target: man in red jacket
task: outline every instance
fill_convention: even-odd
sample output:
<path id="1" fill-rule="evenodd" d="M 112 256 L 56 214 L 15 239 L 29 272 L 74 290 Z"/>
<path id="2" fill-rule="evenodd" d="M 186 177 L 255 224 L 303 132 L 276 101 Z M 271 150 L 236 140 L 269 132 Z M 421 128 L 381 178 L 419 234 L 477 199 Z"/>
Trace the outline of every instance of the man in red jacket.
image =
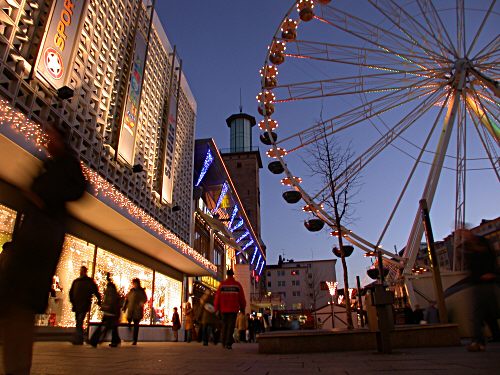
<path id="1" fill-rule="evenodd" d="M 234 273 L 232 269 L 227 270 L 227 279 L 220 284 L 215 296 L 214 307 L 216 312 L 220 312 L 222 315 L 223 328 L 222 333 L 222 344 L 224 348 L 232 349 L 233 335 L 238 311 L 245 312 L 246 302 L 242 285 L 234 279 Z"/>

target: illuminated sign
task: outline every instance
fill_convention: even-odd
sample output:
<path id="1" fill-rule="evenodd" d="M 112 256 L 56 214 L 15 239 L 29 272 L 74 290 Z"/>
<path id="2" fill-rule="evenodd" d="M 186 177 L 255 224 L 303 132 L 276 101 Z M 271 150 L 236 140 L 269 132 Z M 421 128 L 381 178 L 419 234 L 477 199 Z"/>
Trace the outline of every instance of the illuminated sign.
<path id="1" fill-rule="evenodd" d="M 146 59 L 147 43 L 142 34 L 138 31 L 135 38 L 135 47 L 133 61 L 130 73 L 130 77 L 126 102 L 123 116 L 118 144 L 118 155 L 130 165 L 134 165 L 134 156 L 135 142 L 140 106 L 141 93 Z"/>
<path id="2" fill-rule="evenodd" d="M 162 184 L 162 192 L 161 196 L 163 201 L 168 203 L 172 203 L 173 187 L 173 164 L 175 152 L 176 137 L 177 121 L 178 101 L 180 86 L 180 80 L 182 75 L 179 70 L 178 77 L 177 88 L 173 83 L 177 77 L 175 73 L 176 57 L 175 51 L 174 50 L 172 62 L 171 81 L 168 105 L 168 111 L 166 129 L 166 136 L 164 152 L 164 156 Z"/>
<path id="3" fill-rule="evenodd" d="M 57 90 L 69 83 L 74 57 L 78 47 L 81 27 L 83 23 L 82 20 L 86 17 L 82 17 L 86 12 L 88 1 L 84 0 L 55 0 L 48 28 L 45 35 L 37 60 L 36 69 L 40 77 L 46 81 Z"/>

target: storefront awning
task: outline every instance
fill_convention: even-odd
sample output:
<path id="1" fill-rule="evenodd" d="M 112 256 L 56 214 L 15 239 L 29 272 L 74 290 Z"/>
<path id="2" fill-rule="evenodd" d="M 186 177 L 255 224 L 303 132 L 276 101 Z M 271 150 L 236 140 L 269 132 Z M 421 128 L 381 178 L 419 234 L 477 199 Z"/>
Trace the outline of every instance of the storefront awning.
<path id="1" fill-rule="evenodd" d="M 197 209 L 197 214 L 200 215 L 203 220 L 206 221 L 211 228 L 219 232 L 218 237 L 220 239 L 225 243 L 233 248 L 238 251 L 242 250 L 241 249 L 240 245 L 237 244 L 232 233 L 228 229 L 222 222 L 204 213 Z"/>
<path id="2" fill-rule="evenodd" d="M 184 254 L 186 247 L 171 245 L 153 231 L 128 217 L 124 216 L 117 205 L 113 206 L 109 201 L 99 199 L 87 192 L 82 199 L 69 205 L 69 210 L 72 215 L 79 220 L 151 257 L 156 259 L 188 275 L 200 276 L 213 274 L 216 272 L 194 258 L 197 254 L 193 249 L 192 254 Z M 40 160 L 24 149 L 32 149 L 31 144 L 22 137 L 5 128 L 0 129 L 0 179 L 5 181 L 21 189 L 27 189 L 30 184 L 40 165 Z M 17 142 L 14 142 L 2 133 L 7 132 Z"/>

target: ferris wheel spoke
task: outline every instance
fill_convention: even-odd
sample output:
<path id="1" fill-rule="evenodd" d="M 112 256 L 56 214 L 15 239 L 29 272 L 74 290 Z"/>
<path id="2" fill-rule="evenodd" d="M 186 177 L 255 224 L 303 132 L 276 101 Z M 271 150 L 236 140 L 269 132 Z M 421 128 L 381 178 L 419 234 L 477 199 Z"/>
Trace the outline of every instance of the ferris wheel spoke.
<path id="1" fill-rule="evenodd" d="M 495 139 L 496 143 L 500 145 L 500 130 L 499 126 L 500 122 L 497 114 L 498 112 L 498 108 L 495 112 L 495 106 L 491 111 L 489 104 L 492 104 L 480 96 L 476 90 L 469 90 L 466 94 L 466 102 L 471 111 L 473 111 L 482 124 L 491 135 Z"/>
<path id="2" fill-rule="evenodd" d="M 477 51 L 476 55 L 470 60 L 475 61 L 477 60 L 480 61 L 492 55 L 497 55 L 499 51 L 500 45 L 500 35 L 495 35 L 492 40 L 488 43 L 478 52 Z"/>
<path id="3" fill-rule="evenodd" d="M 446 64 L 451 65 L 451 63 L 445 59 L 439 59 L 440 65 L 437 65 L 435 60 L 430 59 L 424 55 L 411 52 L 400 53 L 380 48 L 372 48 L 340 44 L 302 40 L 296 40 L 287 44 L 288 48 L 295 48 L 292 52 L 288 51 L 284 56 L 300 59 L 311 59 L 346 64 L 387 71 L 391 70 L 404 72 L 410 70 L 414 70 L 413 64 L 417 66 L 423 71 L 432 72 L 433 69 L 437 69 Z"/>
<path id="4" fill-rule="evenodd" d="M 419 7 L 422 15 L 425 20 L 430 32 L 434 34 L 436 39 L 440 41 L 440 45 L 447 46 L 445 50 L 457 59 L 459 55 L 451 39 L 443 22 L 432 1 L 433 0 L 417 0 L 418 7 Z M 440 51 L 443 53 L 445 51 Z M 446 39 L 447 45 L 445 42 Z"/>
<path id="5" fill-rule="evenodd" d="M 467 51 L 466 56 L 468 56 L 471 54 L 474 47 L 480 35 L 483 30 L 484 26 L 486 23 L 493 10 L 493 8 L 496 2 L 496 0 L 492 0 L 492 1 L 488 10 L 484 16 L 482 21 L 476 33 L 474 38 Z M 495 37 L 498 38 L 498 35 Z"/>
<path id="6" fill-rule="evenodd" d="M 482 125 L 481 120 L 477 115 L 476 111 L 470 107 L 468 102 L 466 102 L 467 111 L 474 124 L 474 127 L 482 144 L 486 154 L 489 160 L 493 170 L 497 177 L 497 179 L 500 183 L 500 157 L 497 152 L 494 141 L 492 140 L 489 132 Z"/>
<path id="7" fill-rule="evenodd" d="M 382 242 L 385 235 L 400 205 L 402 200 L 405 195 L 416 171 L 418 166 L 422 162 L 422 158 L 426 150 L 445 109 L 448 103 L 450 96 L 450 92 L 448 92 L 444 101 L 428 134 L 423 144 L 420 148 L 420 151 L 418 155 L 415 159 L 414 163 L 399 195 L 384 227 L 377 242 L 377 246 Z"/>
<path id="8" fill-rule="evenodd" d="M 341 187 L 356 175 L 378 155 L 388 147 L 429 110 L 434 107 L 437 102 L 446 94 L 437 90 L 433 94 L 427 97 L 423 102 L 418 104 L 407 114 L 390 129 L 362 154 L 355 159 L 334 181 L 336 186 Z M 320 190 L 312 199 L 317 200 L 320 196 L 329 186 L 327 185 Z M 426 149 L 421 149 L 422 154 Z M 322 200 L 320 204 L 324 202 Z"/>
<path id="9" fill-rule="evenodd" d="M 465 17 L 464 0 L 456 0 L 456 36 L 457 40 L 456 45 L 458 49 L 458 54 L 461 58 L 466 51 L 465 44 Z"/>
<path id="10" fill-rule="evenodd" d="M 430 61 L 447 59 L 447 57 L 437 53 L 420 45 L 416 45 L 410 40 L 379 26 L 373 24 L 337 8 L 331 7 L 327 7 L 322 18 L 317 16 L 318 20 L 335 28 L 343 31 L 359 39 L 367 42 L 377 47 L 401 57 L 407 58 L 406 54 L 414 54 L 413 50 L 417 48 L 421 50 L 425 53 L 426 58 Z"/>
<path id="11" fill-rule="evenodd" d="M 450 50 L 442 42 L 414 17 L 410 13 L 393 1 L 387 1 L 369 0 L 370 3 L 394 25 L 413 43 L 425 51 L 433 51 L 437 49 L 448 52 L 451 56 L 454 52 Z M 436 57 L 435 56 L 433 60 L 439 64 L 443 59 Z M 403 22 L 404 22 L 405 27 L 401 27 Z M 419 42 L 418 37 L 420 37 L 421 43 Z"/>
<path id="12" fill-rule="evenodd" d="M 318 97 L 341 96 L 365 93 L 364 94 L 396 91 L 408 87 L 408 83 L 415 82 L 423 82 L 423 85 L 427 85 L 429 81 L 424 81 L 420 74 L 424 72 L 420 70 L 416 70 L 402 74 L 393 72 L 370 74 L 313 81 L 306 82 L 277 85 L 273 90 L 276 96 L 275 103 L 318 98 Z"/>
<path id="13" fill-rule="evenodd" d="M 299 142 L 298 146 L 287 147 L 288 153 L 293 152 L 313 142 L 317 139 L 316 128 L 326 125 L 326 129 L 333 134 L 339 131 L 344 130 L 368 119 L 374 117 L 415 100 L 419 98 L 430 94 L 442 86 L 432 85 L 431 86 L 415 88 L 415 86 L 411 86 L 405 89 L 402 89 L 396 92 L 391 92 L 381 97 L 360 105 L 343 113 L 321 122 L 281 140 L 276 144 L 281 144 L 294 140 Z"/>

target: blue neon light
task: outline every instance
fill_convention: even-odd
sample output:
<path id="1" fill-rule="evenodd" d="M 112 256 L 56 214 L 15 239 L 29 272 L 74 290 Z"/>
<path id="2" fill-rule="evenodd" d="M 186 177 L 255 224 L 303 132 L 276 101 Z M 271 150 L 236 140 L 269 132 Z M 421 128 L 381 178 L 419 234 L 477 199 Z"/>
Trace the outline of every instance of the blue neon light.
<path id="1" fill-rule="evenodd" d="M 214 159 L 213 155 L 211 153 L 210 148 L 209 148 L 206 155 L 202 169 L 197 182 L 195 185 L 195 186 L 199 186 L 199 185 L 206 174 Z"/>
<path id="2" fill-rule="evenodd" d="M 244 224 L 244 220 L 242 219 L 237 223 L 236 223 L 234 227 L 230 229 L 230 232 L 234 232 L 235 230 L 239 228 Z"/>
<path id="3" fill-rule="evenodd" d="M 263 261 L 261 267 L 259 271 L 259 276 L 261 274 L 265 263 L 265 261 Z"/>
<path id="4" fill-rule="evenodd" d="M 238 207 L 236 204 L 233 209 L 233 210 L 230 220 L 228 224 L 228 228 L 231 228 L 233 222 L 235 218 L 237 213 L 238 213 Z"/>
<path id="5" fill-rule="evenodd" d="M 227 182 L 224 182 L 223 186 L 222 187 L 221 192 L 218 199 L 216 207 L 214 208 L 212 212 L 216 212 L 219 208 L 222 201 L 227 193 L 229 186 Z"/>
<path id="6" fill-rule="evenodd" d="M 256 270 L 259 266 L 259 264 L 262 258 L 262 254 L 259 254 L 259 257 L 256 264 Z"/>
<path id="7" fill-rule="evenodd" d="M 239 237 L 236 241 L 238 243 L 240 242 L 250 234 L 248 230 L 244 233 L 244 234 Z"/>
<path id="8" fill-rule="evenodd" d="M 258 252 L 258 248 L 259 247 L 255 246 L 253 255 L 251 260 L 251 264 L 253 264 L 254 261 L 257 253 Z"/>
<path id="9" fill-rule="evenodd" d="M 254 243 L 254 240 L 253 239 L 247 243 L 241 250 L 241 251 L 245 251 L 248 247 Z"/>

